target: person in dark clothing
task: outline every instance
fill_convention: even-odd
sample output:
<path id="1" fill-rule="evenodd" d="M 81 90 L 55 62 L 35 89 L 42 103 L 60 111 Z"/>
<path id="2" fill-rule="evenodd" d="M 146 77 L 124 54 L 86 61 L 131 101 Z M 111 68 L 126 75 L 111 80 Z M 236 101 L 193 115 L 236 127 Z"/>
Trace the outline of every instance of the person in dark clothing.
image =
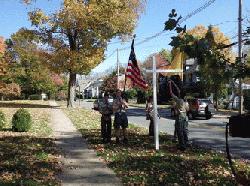
<path id="1" fill-rule="evenodd" d="M 116 98 L 113 102 L 113 111 L 115 114 L 114 122 L 114 126 L 116 138 L 116 142 L 117 144 L 120 143 L 120 128 L 122 128 L 123 137 L 123 141 L 126 145 L 128 143 L 127 132 L 128 124 L 128 120 L 126 112 L 126 108 L 128 108 L 128 105 L 125 99 L 123 99 L 121 95 L 121 91 L 119 90 L 117 90 L 116 94 Z"/>
<path id="2" fill-rule="evenodd" d="M 154 136 L 154 127 L 153 112 L 153 100 L 152 96 L 150 96 L 147 101 L 146 108 L 146 112 L 147 120 L 150 120 L 149 129 L 149 136 Z"/>
<path id="3" fill-rule="evenodd" d="M 103 143 L 110 142 L 111 142 L 111 126 L 112 126 L 111 122 L 112 108 L 112 104 L 110 104 L 108 100 L 109 98 L 109 94 L 105 92 L 104 97 L 100 103 L 99 104 L 99 110 L 102 115 L 101 118 L 101 134 L 103 139 Z"/>

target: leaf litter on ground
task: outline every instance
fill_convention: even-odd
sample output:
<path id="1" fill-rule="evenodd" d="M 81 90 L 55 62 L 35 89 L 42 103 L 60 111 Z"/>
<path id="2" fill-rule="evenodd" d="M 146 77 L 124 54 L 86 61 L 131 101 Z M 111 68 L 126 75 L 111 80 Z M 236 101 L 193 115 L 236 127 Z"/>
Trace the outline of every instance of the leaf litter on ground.
<path id="1" fill-rule="evenodd" d="M 172 143 L 171 136 L 165 133 L 160 133 L 160 151 L 154 151 L 154 139 L 148 136 L 147 129 L 130 125 L 128 132 L 129 144 L 115 144 L 115 139 L 112 137 L 112 143 L 108 144 L 103 144 L 101 139 L 100 124 L 100 115 L 98 112 L 79 108 L 73 109 L 68 109 L 64 108 L 64 111 L 82 134 L 85 139 L 87 139 L 89 147 L 95 149 L 98 156 L 102 157 L 109 167 L 115 171 L 116 173 L 122 180 L 125 185 L 212 185 L 235 185 L 239 184 L 235 180 L 228 165 L 227 160 L 224 154 L 215 152 L 192 146 L 184 152 L 178 151 L 176 147 L 176 143 Z M 236 160 L 237 171 L 243 175 L 245 183 L 249 183 L 250 169 L 250 163 L 243 160 Z"/>
<path id="2" fill-rule="evenodd" d="M 51 108 L 48 102 L 44 101 L 34 101 L 21 100 L 17 101 L 0 101 L 0 109 L 6 114 L 7 124 L 2 132 L 0 130 L 0 147 L 1 151 L 0 156 L 0 185 L 60 185 L 60 180 L 56 177 L 61 171 L 61 164 L 59 161 L 60 154 L 55 145 L 54 140 L 50 135 L 52 130 L 49 126 L 51 117 L 50 116 Z M 32 126 L 30 132 L 11 132 L 11 119 L 13 115 L 19 108 L 24 108 L 28 110 L 32 117 Z"/>

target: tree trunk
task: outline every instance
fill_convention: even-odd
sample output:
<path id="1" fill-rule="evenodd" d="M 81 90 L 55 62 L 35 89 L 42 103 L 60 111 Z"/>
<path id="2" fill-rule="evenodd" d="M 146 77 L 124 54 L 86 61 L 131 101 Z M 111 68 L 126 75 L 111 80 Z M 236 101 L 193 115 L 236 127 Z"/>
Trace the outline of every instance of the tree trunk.
<path id="1" fill-rule="evenodd" d="M 76 82 L 76 73 L 74 73 L 70 72 L 69 78 L 68 89 L 68 94 L 67 105 L 68 109 L 69 107 L 74 108 L 75 104 L 74 103 L 75 92 Z"/>

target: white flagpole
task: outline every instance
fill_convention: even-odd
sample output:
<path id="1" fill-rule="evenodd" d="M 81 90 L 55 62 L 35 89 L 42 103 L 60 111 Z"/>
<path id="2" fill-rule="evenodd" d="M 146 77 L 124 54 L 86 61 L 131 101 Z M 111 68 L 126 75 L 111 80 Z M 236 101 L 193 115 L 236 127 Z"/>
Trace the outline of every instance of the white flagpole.
<path id="1" fill-rule="evenodd" d="M 117 91 L 119 88 L 119 74 L 120 76 L 119 72 L 120 68 L 119 59 L 119 50 L 117 47 Z"/>
<path id="2" fill-rule="evenodd" d="M 158 123 L 158 119 L 157 112 L 158 114 L 157 107 L 157 99 L 156 82 L 156 65 L 155 56 L 153 56 L 153 101 L 154 117 L 154 133 L 155 149 L 158 150 L 159 150 L 159 136 Z"/>

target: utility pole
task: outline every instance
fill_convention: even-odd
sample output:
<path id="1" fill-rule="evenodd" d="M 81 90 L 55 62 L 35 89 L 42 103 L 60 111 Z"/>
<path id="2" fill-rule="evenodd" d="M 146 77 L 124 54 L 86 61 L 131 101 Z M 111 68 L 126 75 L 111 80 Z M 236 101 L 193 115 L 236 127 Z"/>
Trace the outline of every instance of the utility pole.
<path id="1" fill-rule="evenodd" d="M 238 60 L 240 60 L 239 63 L 242 63 L 242 0 L 239 0 L 238 17 Z M 243 100 L 242 83 L 242 78 L 239 78 L 239 92 L 240 96 L 239 103 L 239 113 L 240 115 L 243 114 Z"/>
<path id="2" fill-rule="evenodd" d="M 117 47 L 117 89 L 119 89 L 119 50 Z"/>
<path id="3" fill-rule="evenodd" d="M 156 78 L 157 71 L 156 70 L 156 63 L 155 56 L 153 56 L 153 70 L 152 68 L 153 72 L 153 102 L 154 118 L 153 116 L 154 122 L 154 133 L 155 149 L 158 150 L 159 150 L 159 134 L 158 123 L 158 119 L 157 102 L 157 98 L 156 81 L 157 81 Z"/>

